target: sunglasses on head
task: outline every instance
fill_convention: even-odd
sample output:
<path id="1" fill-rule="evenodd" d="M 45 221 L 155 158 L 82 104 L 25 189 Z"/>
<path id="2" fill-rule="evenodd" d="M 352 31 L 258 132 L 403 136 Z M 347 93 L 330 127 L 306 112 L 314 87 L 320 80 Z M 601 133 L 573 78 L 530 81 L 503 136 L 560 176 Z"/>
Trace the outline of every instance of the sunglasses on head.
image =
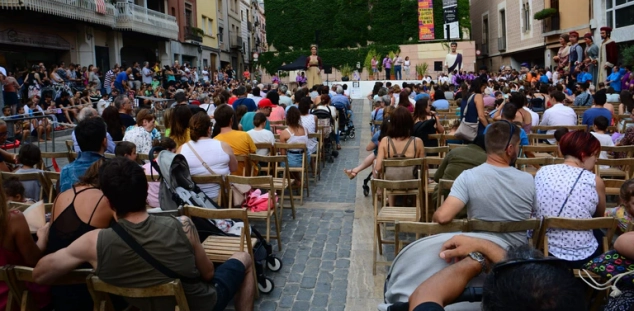
<path id="1" fill-rule="evenodd" d="M 506 120 L 501 120 L 501 121 L 506 123 L 509 125 L 510 129 L 510 134 L 507 143 L 505 147 L 505 150 L 509 147 L 515 131 L 515 125 L 510 122 Z"/>

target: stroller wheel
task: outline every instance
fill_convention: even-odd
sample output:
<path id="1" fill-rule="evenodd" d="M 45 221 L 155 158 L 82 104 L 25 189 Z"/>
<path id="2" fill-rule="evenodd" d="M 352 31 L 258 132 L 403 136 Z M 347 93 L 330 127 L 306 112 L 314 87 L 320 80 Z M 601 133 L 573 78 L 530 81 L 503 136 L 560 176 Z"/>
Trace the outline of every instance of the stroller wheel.
<path id="1" fill-rule="evenodd" d="M 352 139 L 356 138 L 355 137 L 355 132 L 353 129 L 351 132 L 350 130 L 349 137 Z"/>
<path id="2" fill-rule="evenodd" d="M 272 256 L 270 256 L 267 261 L 267 268 L 271 271 L 275 272 L 279 271 L 282 267 L 283 265 L 280 259 L 276 257 Z"/>
<path id="3" fill-rule="evenodd" d="M 268 294 L 272 292 L 274 288 L 274 284 L 272 279 L 267 277 L 265 277 L 260 281 L 259 279 L 258 284 L 258 288 L 260 292 L 264 294 Z"/>

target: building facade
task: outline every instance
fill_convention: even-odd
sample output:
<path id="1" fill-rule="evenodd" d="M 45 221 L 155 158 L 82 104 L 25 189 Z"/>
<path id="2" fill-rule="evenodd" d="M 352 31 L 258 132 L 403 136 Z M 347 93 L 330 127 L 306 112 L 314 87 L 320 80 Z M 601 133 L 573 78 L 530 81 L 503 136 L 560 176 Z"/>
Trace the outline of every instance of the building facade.
<path id="1" fill-rule="evenodd" d="M 594 34 L 595 42 L 601 42 L 599 29 L 604 26 L 608 26 L 613 28 L 613 30 L 611 38 L 617 42 L 617 45 L 621 46 L 634 44 L 634 1 L 614 0 L 594 0 L 593 4 L 594 12 L 598 12 L 593 16 L 594 20 L 593 26 L 596 27 Z"/>
<path id="2" fill-rule="evenodd" d="M 95 5 L 100 1 L 78 1 L 74 2 L 55 0 L 0 0 L 0 65 L 6 66 L 8 70 L 29 67 L 33 64 L 42 62 L 48 65 L 61 62 L 80 64 L 82 66 L 95 65 L 104 70 L 118 64 L 148 61 L 168 63 L 171 59 L 171 51 L 170 40 L 178 40 L 179 30 L 175 16 L 169 15 L 166 2 L 162 0 L 142 0 L 112 3 L 105 1 L 99 5 Z"/>
<path id="3" fill-rule="evenodd" d="M 242 53 L 242 39 L 241 26 L 242 22 L 240 18 L 240 0 L 217 0 L 218 4 L 218 10 L 219 26 L 218 30 L 220 57 L 220 68 L 226 68 L 229 64 L 237 73 L 242 72 L 244 65 L 244 59 Z"/>
<path id="4" fill-rule="evenodd" d="M 471 1 L 471 9 L 470 14 L 472 26 L 472 38 L 476 43 L 478 53 L 475 68 L 485 65 L 491 70 L 496 71 L 502 66 L 509 66 L 518 69 L 521 63 L 544 66 L 544 45 L 542 21 L 533 20 L 534 13 L 543 9 L 543 1 L 519 0 L 493 0 L 489 1 Z"/>
<path id="5" fill-rule="evenodd" d="M 596 26 L 593 21 L 593 11 L 591 0 L 544 0 L 545 8 L 555 8 L 558 12 L 554 15 L 544 20 L 544 43 L 546 46 L 545 56 L 546 62 L 546 66 L 550 66 L 554 67 L 553 57 L 556 56 L 558 51 L 561 46 L 559 42 L 559 38 L 561 34 L 568 33 L 572 31 L 578 32 L 581 38 L 586 33 L 591 32 Z M 583 45 L 583 39 L 579 41 Z"/>
<path id="6" fill-rule="evenodd" d="M 217 1 L 201 0 L 197 0 L 198 24 L 203 31 L 202 40 L 202 63 L 201 67 L 203 68 L 208 67 L 211 76 L 217 69 L 220 63 L 220 54 L 218 36 L 218 12 Z"/>

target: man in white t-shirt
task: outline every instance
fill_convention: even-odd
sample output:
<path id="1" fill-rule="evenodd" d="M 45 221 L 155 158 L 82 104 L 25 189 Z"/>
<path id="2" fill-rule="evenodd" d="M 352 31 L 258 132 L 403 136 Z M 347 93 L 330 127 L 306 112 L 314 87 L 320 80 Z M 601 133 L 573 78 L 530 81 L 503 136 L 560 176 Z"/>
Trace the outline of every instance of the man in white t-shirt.
<path id="1" fill-rule="evenodd" d="M 542 126 L 572 126 L 577 125 L 578 121 L 577 115 L 573 109 L 562 104 L 566 97 L 564 93 L 558 91 L 551 94 L 550 101 L 555 103 L 552 107 L 546 110 L 543 114 L 542 119 L 539 125 Z M 557 142 L 553 139 L 548 139 L 549 143 L 554 145 Z M 546 134 L 551 134 L 555 132 L 555 130 L 549 130 Z"/>
<path id="2" fill-rule="evenodd" d="M 146 60 L 142 69 L 142 80 L 144 84 L 151 85 L 154 72 L 150 69 L 149 64 Z"/>
<path id="3" fill-rule="evenodd" d="M 257 112 L 254 116 L 253 120 L 254 128 L 248 131 L 247 132 L 255 144 L 262 143 L 270 143 L 272 147 L 275 142 L 275 138 L 273 133 L 271 131 L 264 128 L 267 121 L 266 114 Z M 263 148 L 261 149 L 257 149 L 256 154 L 264 156 L 268 156 L 270 152 L 270 148 Z"/>
<path id="4" fill-rule="evenodd" d="M 205 67 L 204 69 L 203 67 L 202 73 L 201 71 L 202 77 L 204 82 L 209 82 L 209 73 L 207 69 L 207 67 Z"/>

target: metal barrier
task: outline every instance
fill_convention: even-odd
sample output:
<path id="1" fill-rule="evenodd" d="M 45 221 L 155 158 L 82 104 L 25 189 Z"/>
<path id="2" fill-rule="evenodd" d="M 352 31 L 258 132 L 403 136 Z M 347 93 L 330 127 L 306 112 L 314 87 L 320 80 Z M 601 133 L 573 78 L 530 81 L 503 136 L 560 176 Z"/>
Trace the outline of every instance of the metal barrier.
<path id="1" fill-rule="evenodd" d="M 37 120 L 38 124 L 44 119 L 48 119 L 52 128 L 50 137 L 51 141 L 47 140 L 46 127 L 41 136 L 44 140 L 44 142 L 40 142 L 35 136 L 35 141 L 32 141 L 31 130 L 31 126 L 29 123 L 29 135 L 28 139 L 25 137 L 21 137 L 20 144 L 27 142 L 36 143 L 41 150 L 45 152 L 49 152 L 49 141 L 51 144 L 51 148 L 50 152 L 55 152 L 55 138 L 58 133 L 64 131 L 55 131 L 53 124 L 57 122 L 56 118 L 52 115 L 46 115 L 38 112 L 33 115 L 25 115 L 6 117 L 0 118 L 6 122 L 7 126 L 7 140 L 13 141 L 15 142 L 17 137 L 22 135 L 16 135 L 15 131 L 16 127 L 15 125 L 26 121 L 30 123 L 34 120 Z M 17 144 L 13 144 L 13 148 L 3 149 L 7 150 L 13 149 L 14 154 L 18 148 Z M 6 142 L 1 147 L 8 146 Z"/>

